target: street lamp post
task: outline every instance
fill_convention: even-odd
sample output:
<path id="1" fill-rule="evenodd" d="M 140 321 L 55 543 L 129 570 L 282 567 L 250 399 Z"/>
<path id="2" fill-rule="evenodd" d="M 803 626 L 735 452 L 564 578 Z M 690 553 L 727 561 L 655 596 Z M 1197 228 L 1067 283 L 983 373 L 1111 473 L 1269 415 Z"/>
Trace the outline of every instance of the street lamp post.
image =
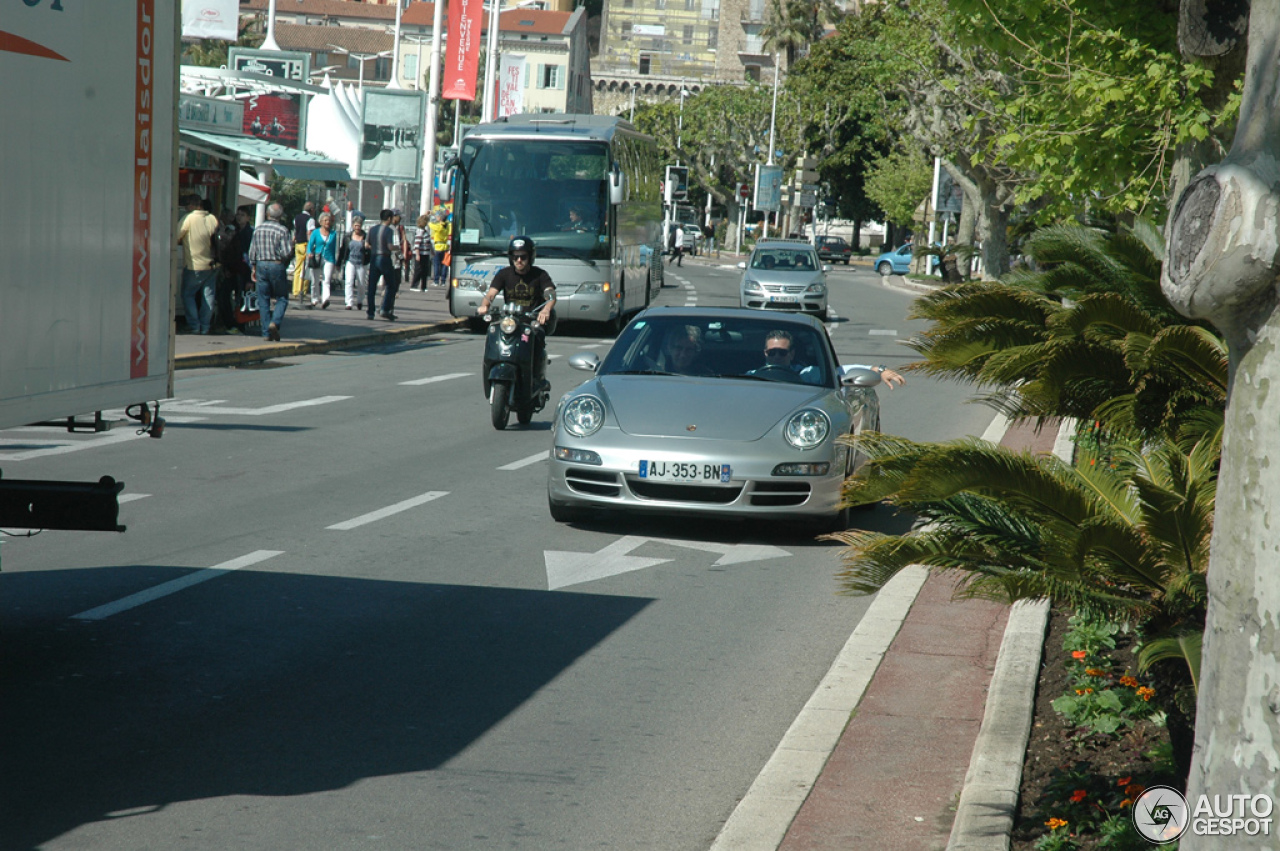
<path id="1" fill-rule="evenodd" d="M 423 161 L 419 211 L 420 215 L 426 214 L 430 211 L 435 177 L 436 143 L 440 81 L 441 34 L 443 26 L 443 0 L 435 0 L 431 44 L 428 96 L 425 121 Z M 421 64 L 419 60 L 417 79 L 420 88 L 421 76 Z M 419 40 L 419 58 L 421 45 Z"/>
<path id="2" fill-rule="evenodd" d="M 779 62 L 777 54 L 774 54 L 774 64 L 775 70 L 773 88 L 769 136 L 769 148 L 767 165 L 771 166 L 775 165 L 774 159 L 775 151 L 775 135 L 776 113 L 779 72 Z M 766 211 L 762 225 L 762 234 L 766 239 L 768 236 L 768 211 Z"/>
<path id="3" fill-rule="evenodd" d="M 352 58 L 357 60 L 359 64 L 358 87 L 362 92 L 363 87 L 364 67 L 365 62 L 372 59 L 384 58 L 393 54 L 393 51 L 383 51 L 376 53 L 359 53 L 331 44 L 326 45 L 335 52 L 350 56 Z"/>

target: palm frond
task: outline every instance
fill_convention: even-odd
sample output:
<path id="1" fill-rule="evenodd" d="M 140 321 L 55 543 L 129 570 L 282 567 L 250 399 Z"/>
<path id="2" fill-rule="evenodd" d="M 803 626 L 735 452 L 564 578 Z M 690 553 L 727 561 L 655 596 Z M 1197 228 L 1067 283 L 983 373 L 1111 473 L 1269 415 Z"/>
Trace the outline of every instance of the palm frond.
<path id="1" fill-rule="evenodd" d="M 1203 639 L 1203 631 L 1189 631 L 1174 635 L 1151 638 L 1145 642 L 1138 656 L 1139 670 L 1146 671 L 1157 662 L 1170 660 L 1179 661 L 1186 665 L 1197 693 L 1200 676 Z"/>

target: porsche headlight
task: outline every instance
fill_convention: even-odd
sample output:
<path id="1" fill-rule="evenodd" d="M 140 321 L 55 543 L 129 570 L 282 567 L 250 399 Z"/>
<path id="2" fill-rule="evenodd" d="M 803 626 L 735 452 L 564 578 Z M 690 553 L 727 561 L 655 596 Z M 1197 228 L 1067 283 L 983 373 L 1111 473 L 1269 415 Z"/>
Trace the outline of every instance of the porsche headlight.
<path id="1" fill-rule="evenodd" d="M 825 441 L 831 429 L 830 421 L 827 415 L 820 410 L 808 408 L 799 411 L 792 415 L 785 427 L 784 431 L 787 441 L 796 448 L 806 450 L 815 448 Z"/>
<path id="2" fill-rule="evenodd" d="M 595 433 L 601 428 L 604 418 L 604 407 L 601 401 L 595 397 L 587 395 L 575 398 L 566 404 L 561 415 L 561 421 L 568 433 L 577 437 L 586 437 Z"/>

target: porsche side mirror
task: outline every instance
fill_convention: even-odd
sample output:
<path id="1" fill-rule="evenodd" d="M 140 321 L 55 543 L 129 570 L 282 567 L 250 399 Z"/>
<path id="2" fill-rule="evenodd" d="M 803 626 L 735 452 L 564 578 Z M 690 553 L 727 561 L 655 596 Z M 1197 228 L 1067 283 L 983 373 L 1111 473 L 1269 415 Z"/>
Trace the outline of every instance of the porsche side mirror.
<path id="1" fill-rule="evenodd" d="M 570 356 L 568 363 L 571 368 L 584 371 L 596 372 L 600 364 L 600 360 L 594 352 L 579 352 Z"/>

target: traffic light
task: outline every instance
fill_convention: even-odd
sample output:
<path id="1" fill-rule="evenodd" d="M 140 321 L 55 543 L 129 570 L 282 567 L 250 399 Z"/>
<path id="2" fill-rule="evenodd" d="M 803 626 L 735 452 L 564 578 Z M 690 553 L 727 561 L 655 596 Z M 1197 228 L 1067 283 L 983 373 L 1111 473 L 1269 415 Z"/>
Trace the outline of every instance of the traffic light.
<path id="1" fill-rule="evenodd" d="M 669 203 L 686 200 L 688 196 L 688 168 L 683 166 L 666 166 L 664 189 L 665 202 Z"/>

